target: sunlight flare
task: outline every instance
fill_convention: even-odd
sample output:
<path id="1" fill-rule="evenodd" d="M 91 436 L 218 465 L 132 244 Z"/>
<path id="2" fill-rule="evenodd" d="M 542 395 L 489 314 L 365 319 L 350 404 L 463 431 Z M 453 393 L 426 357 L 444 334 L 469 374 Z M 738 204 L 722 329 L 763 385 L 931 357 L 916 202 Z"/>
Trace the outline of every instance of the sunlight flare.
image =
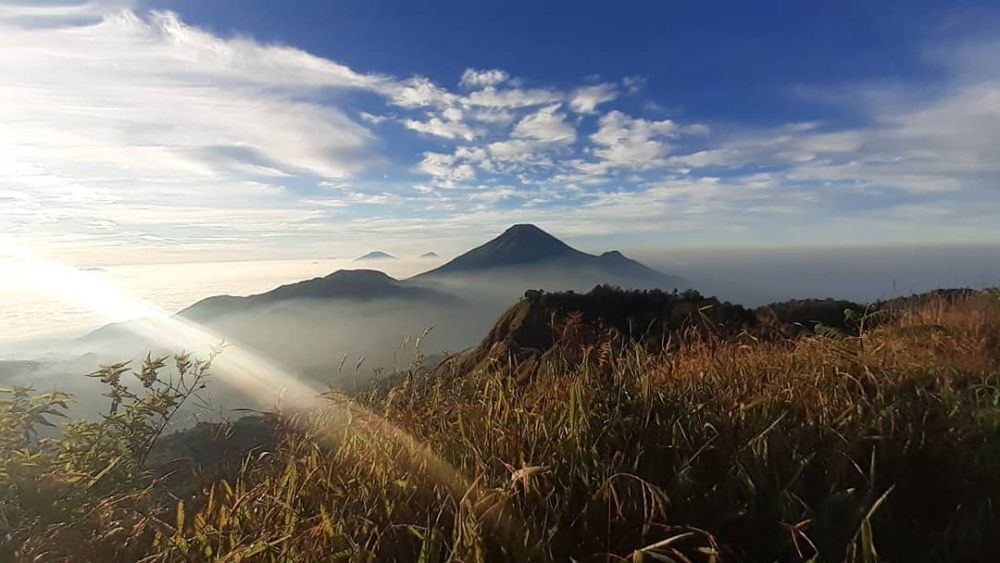
<path id="1" fill-rule="evenodd" d="M 237 344 L 229 344 L 212 362 L 212 374 L 264 408 L 275 407 L 292 410 L 306 410 L 324 407 L 334 410 L 334 416 L 327 417 L 327 432 L 331 438 L 338 439 L 350 432 L 381 437 L 396 442 L 422 463 L 429 473 L 460 495 L 469 493 L 469 485 L 448 463 L 437 456 L 425 445 L 378 415 L 360 406 L 354 401 L 306 382 L 257 354 Z M 208 351 L 224 342 L 223 336 L 198 324 L 168 313 L 144 300 L 131 295 L 116 284 L 102 277 L 39 254 L 12 241 L 0 241 L 0 264 L 16 283 L 28 285 L 72 306 L 87 308 L 101 315 L 109 322 L 131 319 L 126 326 L 147 341 L 166 348 Z"/>
<path id="2" fill-rule="evenodd" d="M 203 352 L 224 343 L 224 337 L 198 324 L 163 311 L 145 300 L 133 296 L 108 279 L 49 258 L 10 241 L 0 242 L 0 259 L 4 264 L 4 270 L 11 272 L 14 282 L 50 296 L 68 305 L 85 308 L 98 314 L 107 322 L 131 321 L 126 326 L 147 341 L 166 348 L 195 350 Z M 213 371 L 227 383 L 232 385 L 249 398 L 263 405 L 270 405 L 278 397 L 297 408 L 317 406 L 320 391 L 265 359 L 240 346 L 232 345 L 213 363 Z"/>

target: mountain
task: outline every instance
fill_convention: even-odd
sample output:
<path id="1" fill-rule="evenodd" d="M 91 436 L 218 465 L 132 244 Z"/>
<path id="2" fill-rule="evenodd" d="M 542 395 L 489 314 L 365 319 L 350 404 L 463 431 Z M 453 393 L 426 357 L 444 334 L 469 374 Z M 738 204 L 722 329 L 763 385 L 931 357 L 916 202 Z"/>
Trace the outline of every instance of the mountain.
<path id="1" fill-rule="evenodd" d="M 181 311 L 178 315 L 193 320 L 200 320 L 233 312 L 243 312 L 249 309 L 290 301 L 315 300 L 341 300 L 359 302 L 387 299 L 436 302 L 444 303 L 450 300 L 449 296 L 428 288 L 409 285 L 376 270 L 360 269 L 356 270 L 339 270 L 326 276 L 284 285 L 264 293 L 243 297 L 224 295 L 206 298 Z"/>
<path id="2" fill-rule="evenodd" d="M 373 251 L 359 257 L 355 259 L 355 261 L 378 260 L 396 260 L 396 257 L 387 253 L 380 251 Z"/>
<path id="3" fill-rule="evenodd" d="M 420 254 L 420 258 L 425 259 L 434 258 L 438 258 L 439 256 L 437 253 L 433 252 L 428 252 L 421 255 Z"/>
<path id="4" fill-rule="evenodd" d="M 511 227 L 494 239 L 455 258 L 441 267 L 430 271 L 425 275 L 436 275 L 472 271 L 480 271 L 504 266 L 528 264 L 567 258 L 584 259 L 589 256 L 572 248 L 536 226 L 528 224 L 519 224 Z"/>
<path id="5" fill-rule="evenodd" d="M 493 240 L 419 276 L 400 281 L 373 269 L 341 270 L 326 276 L 284 285 L 257 295 L 243 296 L 221 295 L 204 299 L 179 312 L 176 316 L 202 325 L 231 342 L 239 343 L 287 367 L 319 373 L 337 364 L 345 353 L 365 355 L 374 366 L 399 359 L 392 355 L 402 339 L 436 326 L 432 339 L 424 344 L 432 351 L 462 349 L 475 344 L 474 335 L 486 330 L 513 299 L 530 289 L 587 291 L 602 284 L 638 289 L 657 288 L 668 290 L 678 287 L 679 281 L 613 251 L 596 256 L 574 249 L 533 225 L 515 225 Z M 101 328 L 76 341 L 86 349 L 115 347 L 138 351 L 178 346 L 143 336 L 157 333 L 137 320 Z"/>
<path id="6" fill-rule="evenodd" d="M 499 236 L 459 256 L 439 267 L 414 277 L 414 280 L 442 280 L 481 275 L 498 276 L 515 276 L 525 289 L 542 283 L 553 289 L 588 288 L 598 284 L 609 284 L 640 288 L 674 288 L 682 281 L 659 272 L 625 256 L 619 251 L 611 251 L 598 255 L 589 254 L 573 248 L 535 225 L 519 223 L 509 228 Z"/>
<path id="7" fill-rule="evenodd" d="M 94 352 L 108 358 L 140 358 L 148 352 L 158 355 L 184 350 L 200 350 L 224 340 L 256 354 L 291 372 L 328 381 L 345 355 L 365 358 L 365 372 L 412 361 L 416 352 L 412 347 L 402 350 L 399 343 L 425 332 L 432 325 L 443 327 L 424 341 L 431 351 L 471 345 L 468 334 L 482 326 L 468 317 L 473 306 L 446 291 L 401 281 L 374 270 L 341 270 L 326 276 L 281 286 L 263 293 L 247 296 L 220 295 L 202 300 L 176 314 L 176 318 L 192 322 L 205 329 L 211 342 L 205 342 L 206 334 L 178 330 L 178 326 L 142 319 L 104 326 L 74 341 L 73 351 Z M 220 397 L 231 395 L 229 387 Z"/>
<path id="8" fill-rule="evenodd" d="M 430 305 L 436 307 L 453 303 L 455 299 L 451 295 L 432 289 L 405 283 L 379 271 L 362 269 L 358 270 L 339 270 L 326 276 L 284 285 L 263 293 L 247 296 L 218 295 L 201 300 L 177 313 L 178 317 L 210 326 L 227 316 L 256 314 L 270 311 L 268 321 L 273 323 L 277 317 L 303 313 L 300 309 L 306 308 L 318 311 L 321 305 L 363 305 L 389 301 L 410 303 L 418 305 Z M 83 343 L 132 337 L 141 321 L 127 321 L 102 326 L 77 340 Z M 252 323 L 246 323 L 238 332 L 256 330 Z M 272 309 L 279 306 L 296 307 L 282 313 Z"/>

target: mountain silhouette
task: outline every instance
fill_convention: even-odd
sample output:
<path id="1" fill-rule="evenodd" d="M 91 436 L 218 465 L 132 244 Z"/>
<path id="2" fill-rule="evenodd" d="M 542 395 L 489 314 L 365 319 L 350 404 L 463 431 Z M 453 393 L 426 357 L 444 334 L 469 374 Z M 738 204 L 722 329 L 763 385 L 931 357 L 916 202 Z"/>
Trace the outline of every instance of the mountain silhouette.
<path id="1" fill-rule="evenodd" d="M 413 280 L 434 280 L 451 279 L 482 274 L 511 275 L 526 283 L 542 284 L 562 289 L 566 280 L 577 286 L 584 284 L 594 285 L 606 283 L 631 287 L 649 287 L 674 288 L 680 280 L 659 272 L 625 256 L 620 251 L 609 251 L 597 256 L 573 248 L 535 225 L 517 223 L 495 238 L 457 257 L 443 265 L 416 276 Z"/>
<path id="2" fill-rule="evenodd" d="M 179 312 L 178 315 L 193 320 L 202 320 L 221 315 L 285 301 L 304 300 L 335 300 L 368 301 L 383 299 L 394 299 L 418 301 L 444 302 L 449 300 L 448 296 L 431 289 L 406 284 L 380 271 L 364 269 L 354 270 L 339 270 L 326 276 L 280 286 L 264 293 L 243 297 L 224 295 L 206 298 Z"/>
<path id="3" fill-rule="evenodd" d="M 573 248 L 534 225 L 514 225 L 496 238 L 416 277 L 400 280 L 373 269 L 340 270 L 324 276 L 285 285 L 251 296 L 222 295 L 206 298 L 180 311 L 177 316 L 206 326 L 234 341 L 243 341 L 288 362 L 309 358 L 326 361 L 332 352 L 330 336 L 336 330 L 340 340 L 355 342 L 355 347 L 364 346 L 363 354 L 376 353 L 394 345 L 381 342 L 356 342 L 351 339 L 360 334 L 423 330 L 428 324 L 457 327 L 449 338 L 461 347 L 468 346 L 468 326 L 481 326 L 485 329 L 510 302 L 530 289 L 587 291 L 604 284 L 632 289 L 672 289 L 683 286 L 679 281 L 612 250 L 596 256 Z M 79 340 L 86 342 L 127 337 L 136 331 L 134 321 L 102 327 Z M 150 344 L 139 340 L 137 350 Z M 344 329 L 349 318 L 351 330 Z"/>
<path id="4" fill-rule="evenodd" d="M 382 251 L 372 251 L 355 259 L 355 261 L 376 260 L 396 260 L 396 257 Z"/>
<path id="5" fill-rule="evenodd" d="M 428 252 L 421 255 L 420 254 L 420 258 L 425 258 L 423 259 L 430 258 L 438 258 L 439 256 L 437 253 L 433 252 Z"/>
<path id="6" fill-rule="evenodd" d="M 574 249 L 536 226 L 529 224 L 518 224 L 509 228 L 496 238 L 457 257 L 440 267 L 423 274 L 429 276 L 447 273 L 483 270 L 492 268 L 566 258 L 582 258 L 588 255 Z"/>

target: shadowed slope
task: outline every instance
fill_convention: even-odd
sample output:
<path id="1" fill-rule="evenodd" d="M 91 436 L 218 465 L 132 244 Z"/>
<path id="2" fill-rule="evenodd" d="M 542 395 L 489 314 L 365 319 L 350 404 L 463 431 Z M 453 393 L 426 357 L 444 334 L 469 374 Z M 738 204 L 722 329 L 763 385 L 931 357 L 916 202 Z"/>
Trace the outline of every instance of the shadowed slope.
<path id="1" fill-rule="evenodd" d="M 412 278 L 416 280 L 438 280 L 459 279 L 485 274 L 492 276 L 510 276 L 519 282 L 522 290 L 534 285 L 546 285 L 552 289 L 567 289 L 566 283 L 582 283 L 591 287 L 602 282 L 633 287 L 675 288 L 680 281 L 626 257 L 618 251 L 610 251 L 598 256 L 577 250 L 536 226 L 528 224 L 516 224 L 492 240 L 457 257 L 443 265 Z"/>
<path id="2" fill-rule="evenodd" d="M 457 257 L 440 267 L 420 275 L 429 276 L 469 271 L 475 271 L 513 265 L 520 265 L 567 258 L 587 259 L 591 256 L 572 248 L 553 236 L 533 225 L 527 224 L 518 224 L 509 228 L 499 236 Z"/>

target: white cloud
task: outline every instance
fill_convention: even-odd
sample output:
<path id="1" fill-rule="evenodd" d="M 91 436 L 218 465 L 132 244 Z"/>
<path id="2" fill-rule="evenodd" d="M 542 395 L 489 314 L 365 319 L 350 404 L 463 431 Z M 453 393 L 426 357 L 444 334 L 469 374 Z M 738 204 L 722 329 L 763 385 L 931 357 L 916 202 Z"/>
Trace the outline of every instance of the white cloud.
<path id="1" fill-rule="evenodd" d="M 431 135 L 448 139 L 459 139 L 471 141 L 477 137 L 477 133 L 466 124 L 462 122 L 462 111 L 454 108 L 449 108 L 441 113 L 444 118 L 433 116 L 426 121 L 420 121 L 409 119 L 403 121 L 404 126 L 412 130 Z"/>
<path id="2" fill-rule="evenodd" d="M 590 114 L 595 112 L 597 107 L 601 104 L 612 101 L 618 97 L 618 92 L 616 86 L 610 83 L 604 83 L 580 88 L 573 92 L 570 101 L 570 106 L 572 110 L 578 113 Z"/>
<path id="3" fill-rule="evenodd" d="M 446 107 L 454 103 L 458 100 L 457 96 L 438 86 L 427 78 L 418 76 L 409 79 L 399 84 L 391 84 L 380 89 L 389 96 L 392 103 L 398 106 L 406 108 L 418 108 L 432 106 Z"/>
<path id="4" fill-rule="evenodd" d="M 493 126 L 504 126 L 509 125 L 515 121 L 517 117 L 516 113 L 507 109 L 487 108 L 473 108 L 467 112 L 469 119 Z"/>
<path id="5" fill-rule="evenodd" d="M 494 142 L 488 145 L 488 149 L 491 156 L 498 160 L 531 160 L 539 151 L 544 149 L 546 145 L 535 140 L 523 139 L 510 139 L 508 140 Z M 497 172 L 503 172 L 499 169 L 496 169 Z"/>
<path id="6" fill-rule="evenodd" d="M 684 125 L 680 130 L 681 133 L 686 135 L 703 136 L 710 134 L 711 130 L 707 125 L 698 123 L 694 123 L 696 124 Z"/>
<path id="7" fill-rule="evenodd" d="M 487 147 L 493 159 L 538 164 L 549 163 L 548 157 L 544 157 L 542 153 L 570 145 L 576 141 L 576 131 L 566 120 L 565 114 L 559 112 L 560 104 L 553 104 L 526 116 L 514 126 L 510 139 L 492 143 Z"/>
<path id="8" fill-rule="evenodd" d="M 486 150 L 480 147 L 459 147 L 454 153 L 456 158 L 464 159 L 473 162 L 481 162 L 488 158 L 488 154 Z"/>
<path id="9" fill-rule="evenodd" d="M 669 160 L 670 165 L 680 166 L 694 168 L 702 168 L 712 166 L 726 166 L 733 165 L 738 163 L 737 157 L 732 151 L 725 149 L 712 149 L 694 152 L 689 154 L 673 156 Z"/>
<path id="10" fill-rule="evenodd" d="M 35 6 L 25 13 L 7 4 L 0 13 L 0 101 L 0 185 L 19 196 L 0 206 L 0 233 L 16 231 L 41 244 L 82 244 L 67 234 L 88 232 L 87 225 L 112 220 L 123 227 L 117 231 L 93 232 L 87 240 L 95 249 L 129 241 L 173 240 L 181 247 L 220 239 L 223 230 L 283 231 L 318 218 L 290 192 L 270 183 L 305 175 L 343 179 L 380 163 L 375 136 L 336 107 L 318 101 L 322 93 L 330 89 L 383 91 L 391 81 L 381 76 L 360 74 L 349 68 L 290 47 L 261 45 L 245 38 L 225 39 L 187 25 L 171 13 L 157 13 L 141 16 L 125 10 L 102 16 L 99 4 Z"/>
<path id="11" fill-rule="evenodd" d="M 756 166 L 785 167 L 785 181 L 833 186 L 854 185 L 869 189 L 920 195 L 951 193 L 954 206 L 962 198 L 989 199 L 997 184 L 990 179 L 1000 173 L 1000 161 L 995 157 L 1000 151 L 1000 81 L 990 76 L 968 76 L 964 71 L 968 63 L 957 56 L 950 62 L 958 69 L 955 80 L 940 87 L 937 96 L 913 98 L 899 93 L 902 89 L 893 84 L 857 85 L 839 92 L 823 91 L 822 96 L 857 112 L 869 123 L 858 127 L 835 129 L 818 122 L 791 123 L 776 127 L 743 131 L 720 138 L 712 149 L 669 159 L 671 163 L 696 168 L 707 166 Z"/>
<path id="12" fill-rule="evenodd" d="M 646 85 L 647 81 L 646 77 L 640 76 L 627 76 L 622 79 L 622 85 L 626 93 L 630 95 L 634 95 L 640 93 Z"/>
<path id="13" fill-rule="evenodd" d="M 0 22 L 25 26 L 77 25 L 83 23 L 92 23 L 98 21 L 106 14 L 132 8 L 134 3 L 130 0 L 90 0 L 78 3 L 50 3 L 32 2 L 28 0 L 4 0 L 0 5 Z"/>
<path id="14" fill-rule="evenodd" d="M 527 116 L 517 123 L 511 134 L 515 137 L 533 139 L 546 142 L 564 144 L 573 143 L 576 139 L 576 130 L 566 122 L 564 114 L 558 112 L 561 104 L 554 104 Z"/>
<path id="15" fill-rule="evenodd" d="M 932 91 L 902 83 L 827 87 L 822 102 L 843 104 L 862 126 L 807 122 L 759 128 L 635 117 L 614 109 L 619 96 L 641 94 L 646 80 L 638 77 L 562 89 L 529 86 L 500 69 L 465 71 L 458 89 L 445 88 L 422 76 L 403 78 L 361 72 L 295 48 L 218 35 L 187 25 L 173 13 L 135 14 L 114 0 L 79 4 L 0 3 L 0 232 L 95 251 L 141 244 L 202 249 L 215 244 L 259 245 L 290 237 L 326 239 L 377 204 L 383 217 L 431 217 L 456 228 L 482 218 L 502 224 L 516 213 L 556 221 L 565 214 L 564 227 L 603 229 L 625 217 L 639 231 L 679 217 L 720 218 L 745 212 L 765 216 L 817 213 L 826 206 L 847 214 L 870 204 L 880 211 L 906 207 L 912 220 L 928 216 L 927 208 L 960 222 L 959 210 L 982 217 L 1000 215 L 996 181 L 1000 169 L 1000 65 L 1000 42 L 966 41 L 961 48 L 939 50 L 932 61 L 945 76 Z M 641 97 L 629 103 L 662 117 L 664 109 Z M 419 142 L 450 147 L 411 149 L 414 132 L 436 138 Z M 598 114 L 596 131 L 583 115 Z M 363 91 L 365 112 L 353 105 Z M 389 120 L 409 128 L 383 126 L 368 130 Z M 501 200 L 513 212 L 491 208 Z M 372 97 L 387 107 L 373 110 Z M 414 183 L 411 173 L 430 177 Z"/>
<path id="16" fill-rule="evenodd" d="M 600 160 L 579 165 L 582 171 L 597 174 L 603 174 L 617 168 L 643 170 L 663 166 L 670 151 L 670 146 L 662 139 L 677 135 L 678 125 L 671 120 L 651 121 L 639 118 L 633 118 L 617 110 L 603 115 L 599 121 L 599 129 L 589 137 L 598 147 L 592 152 Z"/>
<path id="17" fill-rule="evenodd" d="M 474 167 L 467 163 L 461 163 L 460 159 L 453 155 L 438 153 L 426 152 L 423 159 L 418 167 L 420 171 L 440 180 L 445 187 L 452 187 L 455 182 L 461 182 L 473 180 L 476 176 Z"/>
<path id="18" fill-rule="evenodd" d="M 506 81 L 510 78 L 509 74 L 505 71 L 499 69 L 483 70 L 479 70 L 468 68 L 463 73 L 460 80 L 460 86 L 467 88 L 473 89 L 496 86 Z"/>
<path id="19" fill-rule="evenodd" d="M 378 125 L 391 119 L 391 116 L 373 114 L 368 112 L 363 111 L 358 114 L 361 119 L 365 121 L 374 125 Z"/>
<path id="20" fill-rule="evenodd" d="M 146 20 L 125 11 L 91 25 L 43 30 L 5 25 L 0 33 L 0 73 L 6 78 L 1 85 L 0 143 L 14 145 L 9 151 L 39 166 L 57 168 L 70 162 L 128 170 L 175 168 L 212 174 L 212 165 L 204 158 L 208 153 L 225 162 L 235 152 L 258 164 L 334 177 L 356 173 L 372 156 L 373 135 L 333 107 L 290 98 L 294 93 L 307 94 L 315 87 L 371 87 L 382 79 L 357 74 L 347 68 L 287 47 L 263 47 L 242 39 L 225 41 L 183 24 L 172 14 L 153 14 Z"/>
<path id="21" fill-rule="evenodd" d="M 522 89 L 518 88 L 500 89 L 488 87 L 481 90 L 473 92 L 461 101 L 468 106 L 496 109 L 515 109 L 542 105 L 562 100 L 562 94 L 551 90 L 541 89 Z"/>
<path id="22" fill-rule="evenodd" d="M 677 124 L 670 120 L 650 121 L 639 118 L 633 118 L 619 111 L 612 111 L 602 116 L 599 123 L 600 127 L 598 131 L 592 135 L 592 139 L 598 144 L 609 146 L 620 143 L 641 143 L 656 137 L 670 136 L 674 135 L 677 129 Z"/>

